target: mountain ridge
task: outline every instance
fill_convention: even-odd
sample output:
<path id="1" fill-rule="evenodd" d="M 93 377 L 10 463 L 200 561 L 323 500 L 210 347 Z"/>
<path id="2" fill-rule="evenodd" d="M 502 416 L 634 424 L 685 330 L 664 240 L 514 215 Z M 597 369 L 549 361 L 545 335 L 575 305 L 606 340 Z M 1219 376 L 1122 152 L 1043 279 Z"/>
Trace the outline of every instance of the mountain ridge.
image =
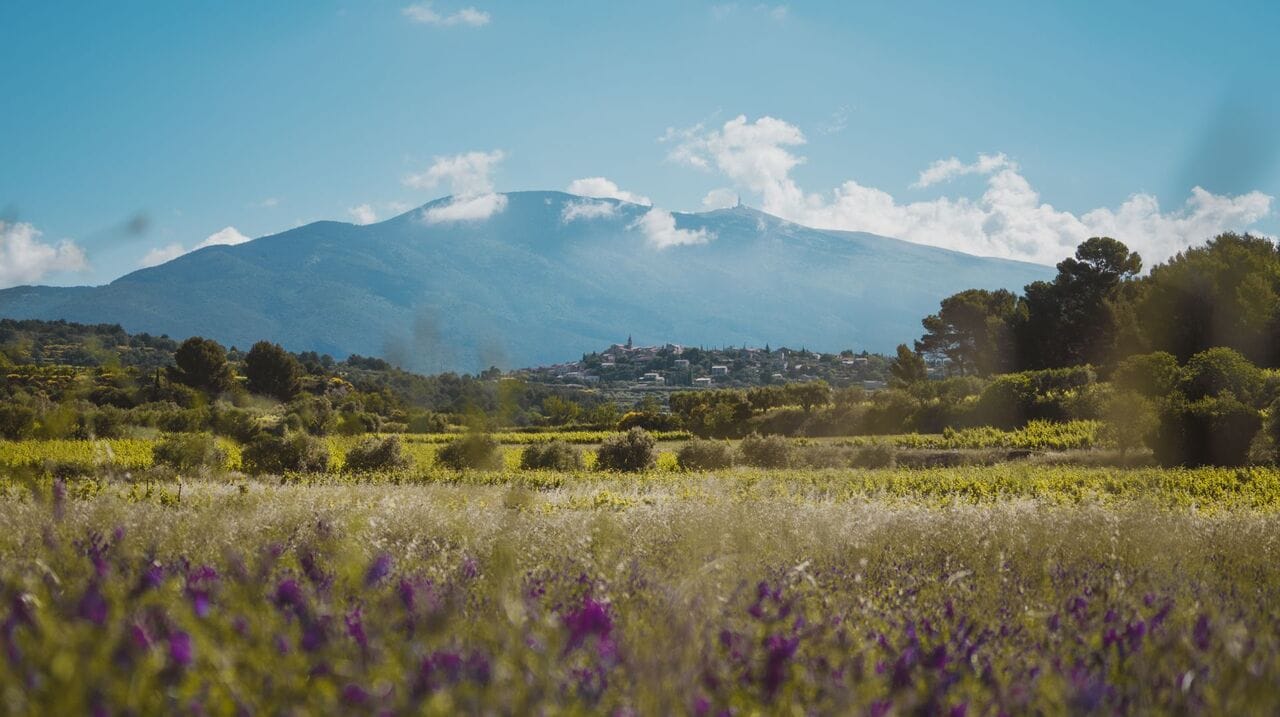
<path id="1" fill-rule="evenodd" d="M 0 316 L 119 323 L 131 332 L 203 335 L 243 347 L 265 337 L 294 350 L 382 356 L 413 370 L 433 371 L 540 365 L 568 358 L 631 334 L 653 342 L 802 345 L 825 350 L 852 348 L 884 351 L 919 334 L 919 322 L 944 296 L 966 288 L 1020 288 L 1027 282 L 1052 276 L 1051 267 L 972 255 L 871 234 L 812 229 L 742 206 L 699 213 L 672 213 L 678 229 L 715 235 L 708 242 L 656 248 L 635 224 L 651 207 L 616 200 L 581 197 L 561 192 L 508 192 L 505 209 L 482 221 L 426 223 L 425 212 L 454 201 L 448 196 L 372 225 L 319 221 L 233 246 L 209 246 L 96 287 L 15 287 L 0 291 Z M 600 216 L 566 221 L 568 207 L 586 202 L 600 208 Z"/>

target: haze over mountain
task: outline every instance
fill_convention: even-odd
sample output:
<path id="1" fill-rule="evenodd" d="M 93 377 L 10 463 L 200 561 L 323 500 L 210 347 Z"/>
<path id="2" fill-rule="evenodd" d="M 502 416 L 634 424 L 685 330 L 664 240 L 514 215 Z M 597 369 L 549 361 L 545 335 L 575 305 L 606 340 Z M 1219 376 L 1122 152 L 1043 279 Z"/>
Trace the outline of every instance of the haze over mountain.
<path id="1" fill-rule="evenodd" d="M 181 337 L 201 335 L 244 348 L 264 337 L 296 350 L 383 356 L 409 369 L 475 371 L 491 365 L 514 367 L 563 361 L 633 335 L 637 342 L 806 346 L 816 350 L 863 349 L 885 352 L 920 335 L 920 318 L 936 310 L 940 299 L 963 288 L 1012 288 L 1053 275 L 1048 266 L 974 256 L 869 234 L 816 230 L 744 207 L 676 215 L 612 199 L 590 199 L 558 192 L 517 192 L 493 196 L 506 205 L 485 220 L 431 221 L 453 205 L 450 197 L 369 226 L 323 220 L 236 246 L 210 246 L 98 287 L 17 287 L 0 291 L 0 316 L 118 323 L 128 330 Z"/>

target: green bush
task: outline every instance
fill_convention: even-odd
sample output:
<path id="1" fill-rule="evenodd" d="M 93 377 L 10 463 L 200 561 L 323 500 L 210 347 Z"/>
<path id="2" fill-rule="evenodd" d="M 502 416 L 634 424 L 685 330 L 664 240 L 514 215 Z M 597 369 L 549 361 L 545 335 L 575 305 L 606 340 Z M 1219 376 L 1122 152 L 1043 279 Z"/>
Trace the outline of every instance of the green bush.
<path id="1" fill-rule="evenodd" d="M 242 460 L 245 471 L 254 474 L 282 474 L 286 472 L 318 473 L 327 471 L 330 457 L 327 446 L 324 442 L 305 433 L 295 432 L 280 436 L 269 433 L 262 433 L 243 449 Z"/>
<path id="2" fill-rule="evenodd" d="M 630 411 L 622 416 L 617 423 L 617 430 L 626 432 L 634 428 L 639 428 L 650 431 L 668 431 L 679 430 L 682 425 L 680 418 L 672 414 L 646 411 Z"/>
<path id="3" fill-rule="evenodd" d="M 467 469 L 488 470 L 495 470 L 504 466 L 498 443 L 491 436 L 481 433 L 469 433 L 445 444 L 438 452 L 436 459 L 438 464 L 459 471 Z"/>
<path id="4" fill-rule="evenodd" d="M 345 456 L 344 469 L 350 472 L 371 472 L 387 470 L 402 470 L 411 467 L 412 459 L 403 453 L 400 437 L 394 435 L 385 437 L 373 436 L 366 437 L 351 448 Z"/>
<path id="5" fill-rule="evenodd" d="M 554 440 L 546 443 L 531 443 L 522 450 L 520 464 L 520 468 L 532 470 L 539 469 L 568 471 L 581 469 L 583 465 L 581 453 L 577 448 L 561 440 Z"/>
<path id="6" fill-rule="evenodd" d="M 111 406 L 104 406 L 95 410 L 91 410 L 81 414 L 81 420 L 83 424 L 82 431 L 86 438 L 103 439 L 117 438 L 123 435 L 126 423 L 126 412 L 121 409 Z"/>
<path id="7" fill-rule="evenodd" d="M 597 467 L 602 470 L 625 472 L 637 472 L 652 468 L 656 463 L 655 440 L 648 432 L 641 428 L 633 428 L 628 431 L 611 436 L 603 442 L 597 454 Z"/>
<path id="8" fill-rule="evenodd" d="M 786 467 L 791 463 L 792 455 L 792 445 L 790 441 L 780 436 L 767 436 L 763 437 L 757 434 L 751 434 L 742 440 L 739 446 L 739 453 L 744 464 L 755 467 L 768 468 L 781 468 Z"/>
<path id="9" fill-rule="evenodd" d="M 680 468 L 689 471 L 713 470 L 727 468 L 732 465 L 732 454 L 729 444 L 722 441 L 695 439 L 682 446 L 677 453 L 677 461 Z"/>
<path id="10" fill-rule="evenodd" d="M 212 429 L 216 434 L 229 437 L 241 443 L 250 443 L 260 433 L 260 427 L 252 413 L 242 409 L 217 406 L 211 416 Z"/>
<path id="11" fill-rule="evenodd" d="M 874 469 L 885 468 L 894 468 L 896 461 L 896 449 L 891 443 L 878 441 L 855 449 L 851 462 L 854 467 Z"/>
<path id="12" fill-rule="evenodd" d="M 24 405 L 9 403 L 0 403 L 0 438 L 11 440 L 19 440 L 29 437 L 35 429 L 36 421 L 36 412 L 31 408 Z"/>
<path id="13" fill-rule="evenodd" d="M 153 461 L 157 464 L 180 470 L 192 470 L 202 468 L 221 468 L 225 466 L 227 456 L 226 452 L 212 435 L 204 433 L 170 434 L 157 442 L 152 449 Z"/>
<path id="14" fill-rule="evenodd" d="M 1166 402 L 1161 412 L 1159 423 L 1148 442 L 1157 460 L 1165 466 L 1199 466 L 1203 465 L 1236 466 L 1247 463 L 1251 443 L 1261 426 L 1261 417 L 1258 411 L 1228 395 L 1191 401 L 1176 397 Z"/>
<path id="15" fill-rule="evenodd" d="M 1118 363 L 1111 376 L 1111 383 L 1117 388 L 1124 391 L 1130 391 L 1149 398 L 1162 398 L 1169 395 L 1178 388 L 1182 375 L 1181 369 L 1175 356 L 1166 352 L 1153 353 L 1131 356 Z"/>
<path id="16" fill-rule="evenodd" d="M 793 464 L 809 468 L 848 468 L 851 464 L 855 449 L 827 444 L 819 444 L 797 449 L 793 455 Z"/>
<path id="17" fill-rule="evenodd" d="M 436 433 L 445 433 L 449 427 L 449 423 L 445 415 L 433 412 L 411 413 L 404 432 L 417 434 Z"/>
<path id="18" fill-rule="evenodd" d="M 1240 353 L 1230 348 L 1218 347 L 1191 356 L 1183 370 L 1182 388 L 1187 398 L 1193 401 L 1230 392 L 1237 399 L 1252 406 L 1261 398 L 1264 381 L 1264 373 Z"/>

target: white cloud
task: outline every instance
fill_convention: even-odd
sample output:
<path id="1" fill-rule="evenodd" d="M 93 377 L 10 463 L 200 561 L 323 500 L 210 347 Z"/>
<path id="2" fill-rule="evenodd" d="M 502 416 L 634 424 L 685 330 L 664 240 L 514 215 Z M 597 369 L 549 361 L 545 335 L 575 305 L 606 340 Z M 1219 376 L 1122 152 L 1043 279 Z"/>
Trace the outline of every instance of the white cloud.
<path id="1" fill-rule="evenodd" d="M 243 234 L 233 226 L 228 226 L 212 234 L 193 248 L 193 251 L 211 246 L 223 245 L 232 246 L 244 243 L 251 239 Z"/>
<path id="2" fill-rule="evenodd" d="M 413 208 L 412 204 L 408 202 L 396 201 L 386 202 L 386 209 L 397 216 Z"/>
<path id="3" fill-rule="evenodd" d="M 702 200 L 703 209 L 710 210 L 722 209 L 737 206 L 739 198 L 737 193 L 733 190 L 729 188 L 718 188 L 710 191 Z"/>
<path id="4" fill-rule="evenodd" d="M 272 208 L 277 207 L 281 203 L 279 198 L 273 197 L 268 197 L 256 203 L 252 206 L 259 208 Z"/>
<path id="5" fill-rule="evenodd" d="M 1093 235 L 1114 236 L 1142 254 L 1148 266 L 1226 230 L 1245 230 L 1270 214 L 1273 198 L 1258 191 L 1236 196 L 1216 195 L 1197 187 L 1183 206 L 1164 213 L 1152 194 L 1135 193 L 1116 208 L 1099 208 L 1077 215 L 1044 202 L 1016 164 L 1003 154 L 983 155 L 969 165 L 955 158 L 936 162 L 922 172 L 916 186 L 930 186 L 961 175 L 984 175 L 987 189 L 978 197 L 941 197 L 926 201 L 900 202 L 890 193 L 849 180 L 827 193 L 806 193 L 791 176 L 791 170 L 804 161 L 790 149 L 807 141 L 797 126 L 767 116 L 750 123 L 741 115 L 717 129 L 668 130 L 663 140 L 676 143 L 668 156 L 672 161 L 722 173 L 738 187 L 759 195 L 763 211 L 809 226 L 852 231 L 864 231 L 971 253 L 1052 264 L 1071 253 L 1079 242 Z"/>
<path id="6" fill-rule="evenodd" d="M 192 251 L 212 246 L 234 246 L 252 240 L 233 226 L 228 226 L 212 234 L 189 250 L 179 243 L 172 243 L 164 246 L 151 248 L 139 262 L 139 266 L 147 268 L 165 263 Z"/>
<path id="7" fill-rule="evenodd" d="M 617 209 L 618 205 L 607 201 L 597 201 L 584 199 L 569 202 L 563 207 L 561 219 L 565 224 L 581 219 L 587 220 L 613 217 L 617 215 Z"/>
<path id="8" fill-rule="evenodd" d="M 473 7 L 466 7 L 451 13 L 443 14 L 434 10 L 432 2 L 422 2 L 402 8 L 402 14 L 415 23 L 444 27 L 459 26 L 480 27 L 488 24 L 492 17 L 488 12 L 479 10 Z"/>
<path id="9" fill-rule="evenodd" d="M 178 243 L 172 243 L 165 246 L 153 248 L 140 260 L 139 265 L 144 268 L 148 268 L 160 265 L 187 253 L 184 247 Z"/>
<path id="10" fill-rule="evenodd" d="M 484 220 L 506 208 L 507 196 L 494 193 L 494 186 L 490 175 L 497 164 L 505 158 L 505 154 L 500 150 L 489 152 L 472 152 L 445 157 L 437 157 L 426 171 L 406 177 L 405 184 L 417 188 L 433 188 L 447 182 L 450 186 L 452 197 L 447 204 L 433 207 L 423 212 L 422 219 L 430 223 L 449 221 L 463 221 Z"/>
<path id="11" fill-rule="evenodd" d="M 369 203 L 364 203 L 348 209 L 348 213 L 353 219 L 355 224 L 364 225 L 373 223 L 377 221 L 377 213 Z"/>
<path id="12" fill-rule="evenodd" d="M 422 218 L 428 223 L 435 223 L 459 221 L 476 221 L 486 219 L 504 210 L 507 204 L 507 196 L 502 194 L 489 193 L 467 197 L 456 197 L 447 204 L 430 208 L 425 211 Z"/>
<path id="13" fill-rule="evenodd" d="M 663 249 L 673 246 L 705 243 L 716 237 L 713 233 L 709 233 L 705 228 L 696 230 L 677 229 L 674 216 L 671 212 L 653 207 L 629 227 L 640 230 L 649 242 L 659 249 Z"/>
<path id="14" fill-rule="evenodd" d="M 41 232 L 28 222 L 8 223 L 0 221 L 0 288 L 36 282 L 51 273 L 66 271 L 85 271 L 88 267 L 88 261 L 82 249 L 71 240 L 63 240 L 55 245 L 40 241 Z"/>
<path id="15" fill-rule="evenodd" d="M 652 202 L 649 197 L 623 190 L 614 182 L 604 177 L 588 177 L 574 180 L 567 186 L 566 193 L 595 198 L 611 198 L 639 205 L 651 206 Z"/>
<path id="16" fill-rule="evenodd" d="M 1007 167 L 1016 171 L 1020 168 L 1004 154 L 999 153 L 994 155 L 980 154 L 976 162 L 969 164 L 965 164 L 954 156 L 944 160 L 937 160 L 920 173 L 918 180 L 911 186 L 915 188 L 923 188 L 943 182 L 949 181 L 958 176 L 975 174 L 988 175 L 996 171 Z"/>

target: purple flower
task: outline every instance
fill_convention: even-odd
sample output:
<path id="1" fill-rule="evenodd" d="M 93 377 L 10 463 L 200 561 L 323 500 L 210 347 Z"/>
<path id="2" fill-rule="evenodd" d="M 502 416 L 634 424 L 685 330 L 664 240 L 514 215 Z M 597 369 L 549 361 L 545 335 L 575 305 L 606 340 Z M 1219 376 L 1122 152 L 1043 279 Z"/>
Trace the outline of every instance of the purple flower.
<path id="1" fill-rule="evenodd" d="M 479 563 L 472 557 L 468 556 L 463 561 L 461 568 L 461 572 L 464 578 L 470 580 L 478 576 L 479 572 Z"/>
<path id="2" fill-rule="evenodd" d="M 272 600 L 278 608 L 283 609 L 289 608 L 300 614 L 306 610 L 306 599 L 300 584 L 295 580 L 290 578 L 282 581 L 278 584 Z"/>
<path id="3" fill-rule="evenodd" d="M 771 698 L 781 686 L 786 677 L 786 670 L 788 662 L 796 652 L 799 642 L 799 637 L 786 638 L 781 635 L 772 635 L 765 639 L 764 645 L 767 651 L 763 676 L 763 682 L 767 695 Z"/>
<path id="4" fill-rule="evenodd" d="M 581 607 L 568 613 L 563 617 L 563 621 L 569 632 L 569 639 L 565 649 L 566 654 L 582 645 L 588 637 L 594 636 L 598 638 L 608 637 L 613 629 L 613 623 L 607 604 L 595 600 L 589 596 L 584 599 Z"/>
<path id="5" fill-rule="evenodd" d="M 696 717 L 705 717 L 710 713 L 711 705 L 710 701 L 703 695 L 698 695 L 693 702 L 692 711 Z"/>
<path id="6" fill-rule="evenodd" d="M 130 636 L 130 642 L 137 648 L 141 650 L 146 650 L 150 648 L 151 644 L 151 640 L 145 629 L 141 625 L 134 623 L 130 628 L 129 632 Z"/>
<path id="7" fill-rule="evenodd" d="M 379 583 L 390 573 L 392 566 L 392 559 L 390 555 L 386 553 L 381 553 L 373 561 L 367 571 L 364 580 L 366 587 L 371 587 Z"/>
<path id="8" fill-rule="evenodd" d="M 1193 630 L 1192 636 L 1194 645 L 1201 651 L 1205 651 L 1209 649 L 1210 643 L 1211 631 L 1209 619 L 1206 614 L 1201 614 L 1198 618 Z"/>
<path id="9" fill-rule="evenodd" d="M 363 650 L 368 650 L 368 638 L 363 626 L 362 615 L 362 609 L 358 604 L 344 618 L 348 634 Z"/>
<path id="10" fill-rule="evenodd" d="M 77 610 L 78 616 L 99 626 L 106 624 L 108 609 L 108 605 L 96 581 L 91 581 L 78 603 Z"/>
<path id="11" fill-rule="evenodd" d="M 141 576 L 137 590 L 141 592 L 146 590 L 159 588 L 163 584 L 165 577 L 165 571 L 163 566 L 158 560 L 152 560 L 146 567 Z"/>
<path id="12" fill-rule="evenodd" d="M 206 617 L 209 611 L 211 600 L 210 593 L 219 580 L 218 572 L 210 566 L 206 565 L 188 573 L 186 586 L 185 590 L 192 604 L 193 609 L 197 616 Z"/>
<path id="13" fill-rule="evenodd" d="M 170 634 L 168 642 L 169 646 L 169 654 L 171 659 L 174 664 L 180 667 L 185 667 L 189 666 L 193 658 L 193 647 L 189 633 L 181 631 L 176 631 Z"/>
<path id="14" fill-rule="evenodd" d="M 349 683 L 342 690 L 342 701 L 351 705 L 361 705 L 366 703 L 369 699 L 369 694 L 361 687 L 354 683 Z"/>

